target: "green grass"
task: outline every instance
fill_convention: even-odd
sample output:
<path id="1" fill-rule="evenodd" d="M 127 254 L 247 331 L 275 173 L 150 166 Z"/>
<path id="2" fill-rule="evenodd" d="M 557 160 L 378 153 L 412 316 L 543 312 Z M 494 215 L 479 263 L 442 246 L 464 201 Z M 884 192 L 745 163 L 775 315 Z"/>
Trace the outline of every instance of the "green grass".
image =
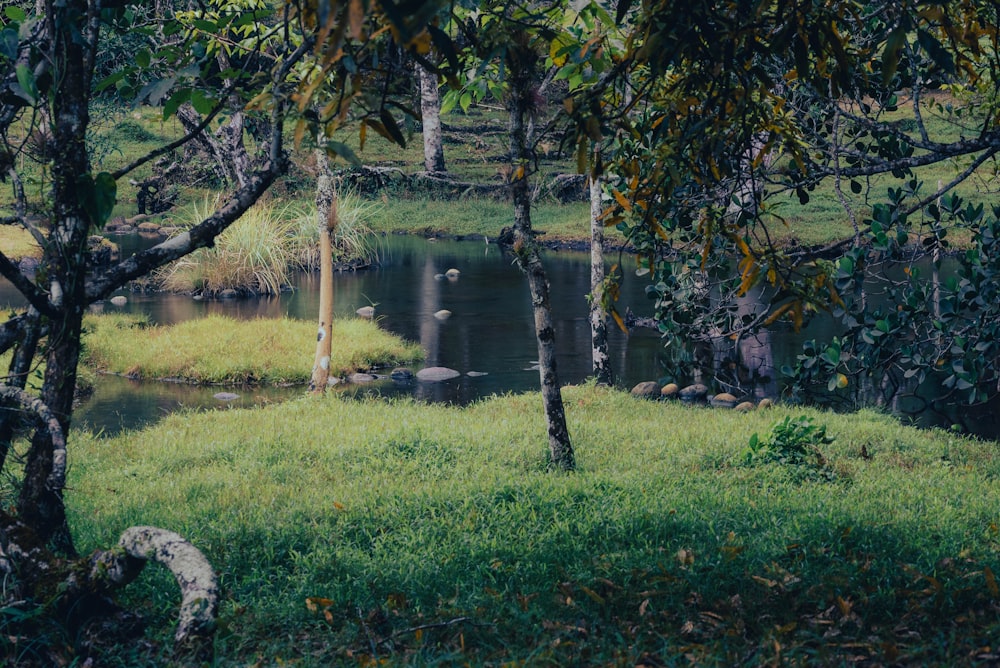
<path id="1" fill-rule="evenodd" d="M 14 261 L 27 257 L 41 258 L 42 250 L 28 231 L 21 227 L 3 224 L 0 228 L 0 251 L 10 259 Z"/>
<path id="2" fill-rule="evenodd" d="M 203 384 L 267 384 L 306 383 L 311 375 L 316 336 L 316 325 L 310 322 L 290 319 L 241 321 L 220 316 L 211 316 L 166 327 L 152 326 L 132 316 L 108 314 L 87 317 L 83 363 L 100 371 L 148 379 L 168 378 Z M 360 319 L 343 319 L 334 321 L 331 375 L 344 375 L 378 366 L 389 366 L 419 359 L 422 355 L 419 346 L 405 342 L 369 321 Z"/>
<path id="3" fill-rule="evenodd" d="M 513 225 L 513 210 L 510 204 L 491 200 L 466 200 L 452 201 L 430 200 L 391 200 L 372 220 L 372 227 L 380 231 L 428 234 L 469 235 L 475 234 L 495 238 L 503 228 Z M 542 239 L 574 240 L 589 239 L 589 203 L 574 203 L 565 205 L 551 204 L 541 204 L 532 208 L 533 229 L 545 233 Z"/>
<path id="4" fill-rule="evenodd" d="M 150 523 L 180 532 L 205 551 L 219 573 L 225 596 L 218 639 L 219 665 L 357 665 L 378 657 L 393 665 L 632 665 L 837 664 L 969 665 L 1000 633 L 995 575 L 1000 567 L 1000 459 L 995 445 L 940 432 L 920 432 L 874 412 L 847 416 L 782 408 L 748 414 L 637 400 L 624 393 L 588 387 L 565 389 L 567 416 L 580 464 L 576 474 L 546 474 L 544 423 L 538 394 L 497 398 L 465 407 L 310 397 L 259 410 L 176 415 L 145 431 L 109 439 L 75 437 L 68 499 L 78 544 L 83 551 L 113 544 L 124 527 Z M 742 464 L 748 440 L 785 416 L 810 415 L 836 441 L 821 447 L 831 476 L 818 479 L 798 475 L 795 466 Z M 130 591 L 130 602 L 152 615 L 151 637 L 168 643 L 178 596 L 166 573 L 150 571 Z M 123 647 L 121 663 L 134 665 L 144 658 Z"/>

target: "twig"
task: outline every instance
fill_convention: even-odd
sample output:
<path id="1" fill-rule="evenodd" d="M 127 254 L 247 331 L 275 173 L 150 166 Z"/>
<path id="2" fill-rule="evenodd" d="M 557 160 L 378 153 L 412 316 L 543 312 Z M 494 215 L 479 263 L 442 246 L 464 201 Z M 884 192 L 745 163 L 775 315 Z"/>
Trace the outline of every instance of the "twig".
<path id="1" fill-rule="evenodd" d="M 442 628 L 446 628 L 460 623 L 473 621 L 471 617 L 459 617 L 447 621 L 435 623 L 431 623 L 408 628 L 393 632 L 393 633 L 381 642 L 386 643 L 392 639 L 400 636 L 427 630 Z"/>

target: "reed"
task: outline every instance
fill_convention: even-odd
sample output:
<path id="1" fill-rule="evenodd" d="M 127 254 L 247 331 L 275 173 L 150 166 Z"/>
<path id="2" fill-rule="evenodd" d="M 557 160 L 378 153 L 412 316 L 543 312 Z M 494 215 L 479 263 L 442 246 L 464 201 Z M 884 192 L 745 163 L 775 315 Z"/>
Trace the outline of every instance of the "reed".
<path id="1" fill-rule="evenodd" d="M 231 289 L 242 294 L 277 294 L 289 286 L 291 268 L 296 263 L 295 250 L 296 225 L 287 208 L 267 202 L 253 207 L 219 236 L 213 247 L 200 249 L 164 268 L 157 276 L 163 289 L 173 292 L 194 292 L 212 296 Z M 190 206 L 189 218 L 195 221 L 203 220 L 215 207 L 213 201 L 206 199 L 202 204 Z"/>

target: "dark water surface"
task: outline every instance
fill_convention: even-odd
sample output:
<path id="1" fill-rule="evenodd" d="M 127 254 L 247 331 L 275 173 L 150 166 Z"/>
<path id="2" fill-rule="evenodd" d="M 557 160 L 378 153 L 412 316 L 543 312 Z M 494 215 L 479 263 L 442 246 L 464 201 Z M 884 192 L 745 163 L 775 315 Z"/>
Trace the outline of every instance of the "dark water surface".
<path id="1" fill-rule="evenodd" d="M 382 262 L 377 269 L 335 274 L 335 308 L 338 315 L 351 316 L 360 307 L 374 305 L 379 326 L 422 345 L 426 357 L 424 366 L 447 366 L 464 374 L 447 382 L 398 384 L 390 380 L 344 388 L 340 391 L 413 396 L 421 400 L 465 403 L 494 394 L 538 389 L 539 378 L 532 317 L 526 280 L 495 245 L 477 241 L 430 240 L 412 236 L 392 236 L 382 240 Z M 155 324 L 171 324 L 216 313 L 242 319 L 287 317 L 314 321 L 318 308 L 318 275 L 298 275 L 294 290 L 275 297 L 198 301 L 187 295 L 122 293 L 129 299 L 125 306 L 99 305 L 102 310 L 147 314 Z M 218 407 L 221 403 L 212 397 L 220 389 L 102 377 L 94 395 L 75 414 L 81 422 L 110 433 L 147 424 L 179 406 Z M 577 252 L 547 251 L 545 261 L 550 280 L 558 351 L 558 369 L 562 383 L 581 383 L 591 372 L 590 336 L 585 295 L 589 292 L 589 255 Z M 610 335 L 611 356 L 622 386 L 663 376 L 662 346 L 656 333 L 642 330 L 629 336 L 615 329 Z M 303 388 L 236 390 L 241 398 L 223 405 L 251 405 L 302 394 Z M 639 279 L 626 286 L 621 302 L 641 314 L 652 309 Z M 454 280 L 440 276 L 453 267 L 461 272 Z M 313 351 L 303 351 L 303 365 L 311 365 Z M 434 314 L 444 309 L 453 315 L 439 320 Z"/>
<path id="2" fill-rule="evenodd" d="M 421 344 L 426 354 L 425 366 L 447 366 L 464 374 L 454 380 L 436 383 L 414 381 L 403 385 L 387 379 L 372 384 L 341 387 L 338 391 L 413 396 L 421 400 L 465 403 L 494 394 L 535 390 L 539 387 L 536 346 L 526 280 L 495 245 L 477 241 L 430 240 L 413 236 L 392 236 L 382 240 L 382 263 L 377 269 L 340 273 L 335 276 L 335 308 L 338 315 L 353 315 L 359 307 L 374 305 L 378 323 L 387 330 Z M 78 422 L 107 433 L 142 427 L 181 407 L 204 408 L 257 405 L 302 395 L 304 388 L 226 388 L 240 397 L 226 403 L 213 397 L 222 389 L 157 382 L 138 382 L 116 377 L 101 377 L 94 393 L 75 413 Z M 167 325 L 215 313 L 243 319 L 287 317 L 315 321 L 318 307 L 317 275 L 298 275 L 294 290 L 275 297 L 199 301 L 184 295 L 123 293 L 129 301 L 121 308 L 105 302 L 95 308 L 147 314 L 154 323 Z M 578 384 L 591 375 L 590 333 L 585 295 L 589 292 L 589 253 L 548 250 L 543 258 L 550 279 L 560 381 Z M 612 325 L 609 329 L 610 352 L 617 383 L 626 389 L 643 380 L 709 381 L 711 370 L 704 378 L 676 374 L 655 331 L 637 330 L 627 336 Z M 800 333 L 780 329 L 769 334 L 760 350 L 741 349 L 744 362 L 758 355 L 762 372 L 778 380 L 774 369 L 794 362 L 804 339 L 826 339 L 835 332 L 829 319 L 818 318 Z M 971 412 L 960 410 L 944 416 L 923 409 L 916 416 L 921 424 L 949 425 L 955 422 L 990 438 L 1000 433 L 994 406 Z M 645 278 L 626 277 L 618 307 L 622 313 L 628 307 L 638 316 L 650 315 L 653 303 L 644 296 Z M 156 241 L 132 236 L 115 238 L 125 255 Z M 8 285 L 0 286 L 0 302 L 19 304 L 18 295 Z M 756 388 L 757 398 L 778 392 L 777 382 Z M 716 351 L 716 369 L 733 351 Z M 461 272 L 454 280 L 440 276 L 453 267 Z M 303 366 L 311 366 L 313 351 L 303 351 Z M 444 308 L 453 314 L 445 320 L 433 315 Z"/>

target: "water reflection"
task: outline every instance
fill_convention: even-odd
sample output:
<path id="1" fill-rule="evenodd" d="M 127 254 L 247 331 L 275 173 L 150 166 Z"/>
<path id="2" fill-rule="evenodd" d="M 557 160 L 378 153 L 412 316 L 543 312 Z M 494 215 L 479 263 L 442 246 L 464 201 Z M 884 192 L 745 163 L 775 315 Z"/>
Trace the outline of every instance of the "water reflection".
<path id="1" fill-rule="evenodd" d="M 533 390 L 538 388 L 537 356 L 526 280 L 496 246 L 477 242 L 434 241 L 412 236 L 394 236 L 384 240 L 382 264 L 377 269 L 335 275 L 335 309 L 338 315 L 351 316 L 361 306 L 375 305 L 375 319 L 385 329 L 422 345 L 428 366 L 448 366 L 463 374 L 453 380 L 433 383 L 384 381 L 340 389 L 354 394 L 411 395 L 423 400 L 467 403 L 492 394 Z M 609 328 L 609 350 L 617 382 L 626 389 L 645 379 L 685 383 L 703 379 L 715 390 L 738 389 L 734 394 L 750 394 L 759 399 L 780 392 L 780 366 L 793 363 L 806 339 L 826 340 L 837 331 L 830 316 L 817 317 L 799 333 L 782 326 L 737 340 L 716 336 L 707 350 L 682 352 L 689 357 L 701 355 L 701 371 L 679 372 L 674 351 L 665 350 L 656 331 L 639 329 L 627 336 L 613 326 Z M 239 400 L 223 403 L 212 396 L 220 389 L 110 378 L 101 381 L 92 399 L 82 405 L 76 418 L 108 433 L 144 425 L 181 406 L 200 408 L 256 405 L 301 394 L 303 388 L 236 390 Z M 313 321 L 318 309 L 317 276 L 308 273 L 297 277 L 295 289 L 277 296 L 251 299 L 197 300 L 185 295 L 126 293 L 126 305 L 98 304 L 103 310 L 146 314 L 156 324 L 171 324 L 216 313 L 240 319 L 288 317 Z M 561 251 L 544 255 L 550 281 L 560 377 L 566 383 L 580 383 L 591 375 L 591 349 L 586 297 L 589 287 L 589 254 Z M 904 411 L 919 410 L 923 424 L 966 423 L 982 434 L 995 435 L 1000 429 L 993 407 L 936 414 L 930 396 L 923 394 L 897 407 Z M 627 277 L 617 307 L 642 316 L 651 314 L 652 302 L 645 297 L 645 279 Z M 737 304 L 741 316 L 762 310 L 760 296 L 750 293 Z M 24 303 L 9 284 L 0 284 L 0 301 L 14 306 Z M 303 367 L 312 364 L 313 351 L 303 351 Z M 456 279 L 441 276 L 451 268 L 461 271 Z M 449 318 L 434 317 L 441 309 L 452 312 Z"/>

